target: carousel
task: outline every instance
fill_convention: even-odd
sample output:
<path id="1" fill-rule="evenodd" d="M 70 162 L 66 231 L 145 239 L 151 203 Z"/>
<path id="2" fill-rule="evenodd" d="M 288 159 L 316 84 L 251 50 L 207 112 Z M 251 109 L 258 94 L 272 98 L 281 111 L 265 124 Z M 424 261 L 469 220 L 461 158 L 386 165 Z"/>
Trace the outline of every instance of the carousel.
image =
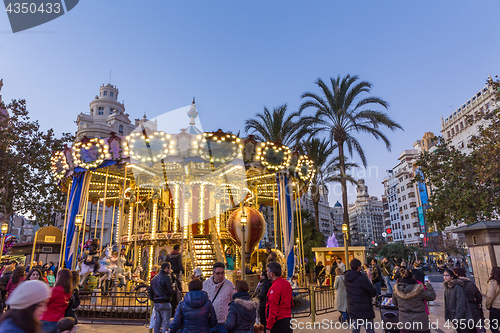
<path id="1" fill-rule="evenodd" d="M 127 269 L 119 259 L 117 276 L 131 278 L 130 272 L 143 271 L 148 278 L 154 265 L 164 260 L 175 243 L 181 246 L 182 261 L 188 278 L 195 267 L 200 267 L 206 276 L 211 275 L 213 263 L 217 261 L 227 263 L 230 248 L 235 262 L 235 277 L 246 263 L 255 262 L 260 270 L 264 250 L 258 250 L 268 225 L 275 231 L 273 236 L 267 238 L 281 258 L 289 278 L 303 270 L 303 250 L 300 217 L 300 197 L 308 188 L 309 182 L 314 175 L 314 164 L 308 156 L 302 155 L 279 142 L 257 142 L 252 135 L 242 139 L 228 131 L 202 132 L 193 127 L 197 113 L 194 101 L 187 115 L 191 118 L 189 127 L 177 133 L 166 133 L 144 123 L 126 136 L 118 136 L 112 132 L 108 138 L 84 138 L 72 146 L 53 153 L 52 170 L 61 190 L 67 193 L 66 211 L 63 232 L 63 243 L 60 262 L 70 269 L 77 266 L 90 238 L 99 238 L 104 267 L 112 250 L 125 249 L 134 266 Z M 101 223 L 88 233 L 81 227 L 89 224 L 88 207 L 90 203 L 97 205 Z M 106 238 L 103 233 L 106 214 L 111 215 L 111 230 Z M 272 206 L 266 212 L 266 219 L 262 213 L 266 206 Z M 103 271 L 108 280 L 112 273 Z"/>

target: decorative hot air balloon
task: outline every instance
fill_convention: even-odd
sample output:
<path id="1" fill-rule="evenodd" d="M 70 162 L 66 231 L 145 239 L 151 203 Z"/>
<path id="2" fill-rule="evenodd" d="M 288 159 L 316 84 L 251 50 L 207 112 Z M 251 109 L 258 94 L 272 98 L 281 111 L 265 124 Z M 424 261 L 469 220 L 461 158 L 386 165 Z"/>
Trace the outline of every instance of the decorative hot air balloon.
<path id="1" fill-rule="evenodd" d="M 263 215 L 256 209 L 249 207 L 244 207 L 247 218 L 247 223 L 245 229 L 245 252 L 248 256 L 252 252 L 253 248 L 258 244 L 263 237 L 265 232 L 265 221 Z M 228 221 L 228 228 L 231 235 L 236 241 L 238 246 L 241 246 L 242 230 L 241 221 L 242 209 L 240 208 L 232 213 Z"/>

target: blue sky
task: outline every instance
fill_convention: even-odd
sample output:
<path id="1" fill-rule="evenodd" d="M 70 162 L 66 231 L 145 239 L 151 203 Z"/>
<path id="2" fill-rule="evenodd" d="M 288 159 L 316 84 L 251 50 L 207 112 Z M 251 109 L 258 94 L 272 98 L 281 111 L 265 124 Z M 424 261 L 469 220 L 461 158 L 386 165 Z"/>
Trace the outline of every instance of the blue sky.
<path id="1" fill-rule="evenodd" d="M 195 95 L 204 131 L 221 129 L 236 132 L 243 129 L 245 119 L 252 117 L 266 106 L 271 109 L 287 102 L 290 110 L 297 110 L 301 102 L 300 95 L 306 91 L 318 91 L 313 83 L 318 78 L 326 79 L 336 75 L 356 74 L 373 84 L 372 94 L 390 102 L 389 115 L 403 126 L 405 131 L 387 132 L 393 146 L 389 153 L 381 142 L 360 134 L 373 175 L 366 178 L 370 194 L 380 196 L 383 192 L 382 182 L 386 170 L 394 166 L 401 151 L 412 148 L 412 143 L 428 131 L 439 134 L 441 114 L 445 117 L 485 85 L 488 74 L 499 74 L 500 45 L 498 41 L 500 2 L 495 0 L 475 1 L 248 1 L 178 1 L 82 0 L 72 11 L 55 20 L 25 32 L 11 34 L 6 12 L 0 13 L 0 78 L 4 78 L 3 99 L 26 98 L 33 119 L 38 119 L 45 130 L 52 127 L 59 133 L 74 131 L 77 113 L 89 111 L 88 104 L 98 92 L 98 86 L 109 81 L 109 69 L 113 70 L 111 82 L 120 89 L 119 99 L 125 101 L 126 111 L 135 119 L 146 113 L 149 118 L 188 105 Z M 333 194 L 329 197 L 334 202 L 341 197 Z"/>

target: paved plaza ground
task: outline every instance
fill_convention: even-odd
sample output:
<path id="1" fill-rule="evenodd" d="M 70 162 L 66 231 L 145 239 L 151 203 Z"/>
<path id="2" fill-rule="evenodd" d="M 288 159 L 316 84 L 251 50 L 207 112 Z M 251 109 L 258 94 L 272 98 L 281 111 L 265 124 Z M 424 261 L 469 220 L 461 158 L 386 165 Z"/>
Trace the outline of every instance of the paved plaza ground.
<path id="1" fill-rule="evenodd" d="M 297 319 L 295 323 L 297 327 L 294 332 L 316 333 L 325 332 L 332 332 L 347 333 L 352 331 L 349 329 L 335 328 L 335 323 L 338 323 L 339 313 L 336 311 L 322 315 L 316 316 L 316 328 L 309 328 L 305 325 L 311 325 L 311 318 L 305 318 Z M 430 318 L 432 323 L 438 322 L 438 328 L 432 330 L 432 333 L 453 333 L 454 331 L 444 327 L 444 288 L 442 282 L 442 275 L 432 275 L 430 280 L 437 294 L 437 299 L 433 305 L 429 306 Z M 78 330 L 78 333 L 138 333 L 145 333 L 149 331 L 147 327 L 136 325 L 113 325 L 91 324 L 81 324 Z M 379 308 L 375 308 L 376 317 L 375 321 L 380 322 L 380 312 Z M 382 329 L 374 329 L 378 333 L 382 333 Z M 319 325 L 327 323 L 328 328 Z M 488 318 L 488 314 L 486 310 L 485 316 Z M 329 329 L 332 324 L 334 329 Z"/>

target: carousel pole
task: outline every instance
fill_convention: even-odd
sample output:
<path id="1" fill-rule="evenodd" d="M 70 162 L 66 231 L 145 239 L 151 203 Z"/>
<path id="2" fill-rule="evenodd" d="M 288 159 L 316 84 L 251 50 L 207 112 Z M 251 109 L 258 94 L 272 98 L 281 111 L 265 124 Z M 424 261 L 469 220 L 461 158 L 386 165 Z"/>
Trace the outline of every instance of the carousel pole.
<path id="1" fill-rule="evenodd" d="M 124 165 L 124 169 L 125 169 L 123 185 L 122 190 L 122 201 L 121 205 L 120 214 L 118 218 L 119 222 L 117 226 L 118 249 L 118 253 L 120 253 L 121 249 L 121 234 L 122 226 L 124 222 L 124 216 L 125 196 L 126 187 L 127 175 L 127 165 Z M 118 266 L 119 268 L 123 268 L 122 261 L 118 259 Z"/>
<path id="2" fill-rule="evenodd" d="M 277 232 L 278 234 L 277 227 L 277 222 L 276 205 L 275 190 L 275 186 L 273 183 L 273 206 L 274 224 L 274 247 L 276 250 L 277 246 Z"/>
<path id="3" fill-rule="evenodd" d="M 106 171 L 105 186 L 103 204 L 102 219 L 101 228 L 101 232 L 100 239 L 101 239 L 100 246 L 100 250 L 102 254 L 103 238 L 104 227 L 105 217 L 106 199 L 107 195 L 108 177 L 109 171 L 109 167 L 106 167 Z"/>
<path id="4" fill-rule="evenodd" d="M 113 228 L 115 216 L 116 207 L 116 203 L 113 199 L 113 210 L 111 222 L 110 233 L 110 243 L 109 241 L 110 247 L 113 243 Z"/>
<path id="5" fill-rule="evenodd" d="M 63 263 L 65 258 L 66 240 L 67 219 L 70 193 L 71 193 L 72 182 L 70 182 L 68 189 L 68 190 L 65 213 L 63 229 L 61 245 L 61 252 L 59 258 L 58 269 L 59 271 L 62 267 L 62 263 Z M 30 268 L 32 268 L 31 265 Z"/>
<path id="6" fill-rule="evenodd" d="M 95 222 L 94 234 L 94 238 L 97 238 L 97 227 L 99 215 L 100 201 L 101 200 L 98 200 L 97 209 L 96 217 Z"/>
<path id="7" fill-rule="evenodd" d="M 304 285 L 306 281 L 305 268 L 305 257 L 304 253 L 303 232 L 302 222 L 301 211 L 301 205 L 300 192 L 300 187 L 297 183 L 298 189 L 297 187 L 298 196 L 297 194 L 298 199 L 299 219 L 299 227 L 301 236 L 299 240 L 301 249 L 302 261 L 303 265 L 303 269 Z"/>
<path id="8" fill-rule="evenodd" d="M 255 194 L 254 192 L 255 198 L 255 208 L 258 212 L 259 211 L 258 200 L 258 195 L 257 186 L 255 189 Z M 260 246 L 259 248 L 259 243 L 257 244 L 256 259 L 256 264 L 257 270 L 258 272 L 259 262 L 260 264 L 259 257 L 259 252 Z M 265 269 L 264 267 L 261 269 Z"/>
<path id="9" fill-rule="evenodd" d="M 295 193 L 294 201 L 295 203 L 295 217 L 297 225 L 297 252 L 299 271 L 299 281 L 301 281 L 302 277 L 302 268 L 301 255 L 300 240 L 301 236 L 300 231 L 300 222 L 298 219 L 299 215 L 298 206 L 298 191 L 296 188 Z M 298 183 L 298 178 L 297 181 Z"/>
<path id="10" fill-rule="evenodd" d="M 89 190 L 90 186 L 90 182 L 92 178 L 92 172 L 90 172 L 90 179 L 85 183 L 83 188 L 84 188 L 85 197 L 83 206 L 85 211 L 84 220 L 83 226 L 84 228 L 82 235 L 81 250 L 82 255 L 83 253 L 83 248 L 85 240 L 85 235 L 87 218 L 89 197 L 90 193 Z M 89 225 L 89 239 L 90 237 L 90 223 Z M 78 234 L 77 243 L 78 244 L 79 239 L 79 235 Z M 90 218 L 91 219 L 92 217 L 92 212 Z M 77 255 L 77 254 L 78 253 L 74 254 Z M 91 208 L 92 210 L 92 205 Z"/>

